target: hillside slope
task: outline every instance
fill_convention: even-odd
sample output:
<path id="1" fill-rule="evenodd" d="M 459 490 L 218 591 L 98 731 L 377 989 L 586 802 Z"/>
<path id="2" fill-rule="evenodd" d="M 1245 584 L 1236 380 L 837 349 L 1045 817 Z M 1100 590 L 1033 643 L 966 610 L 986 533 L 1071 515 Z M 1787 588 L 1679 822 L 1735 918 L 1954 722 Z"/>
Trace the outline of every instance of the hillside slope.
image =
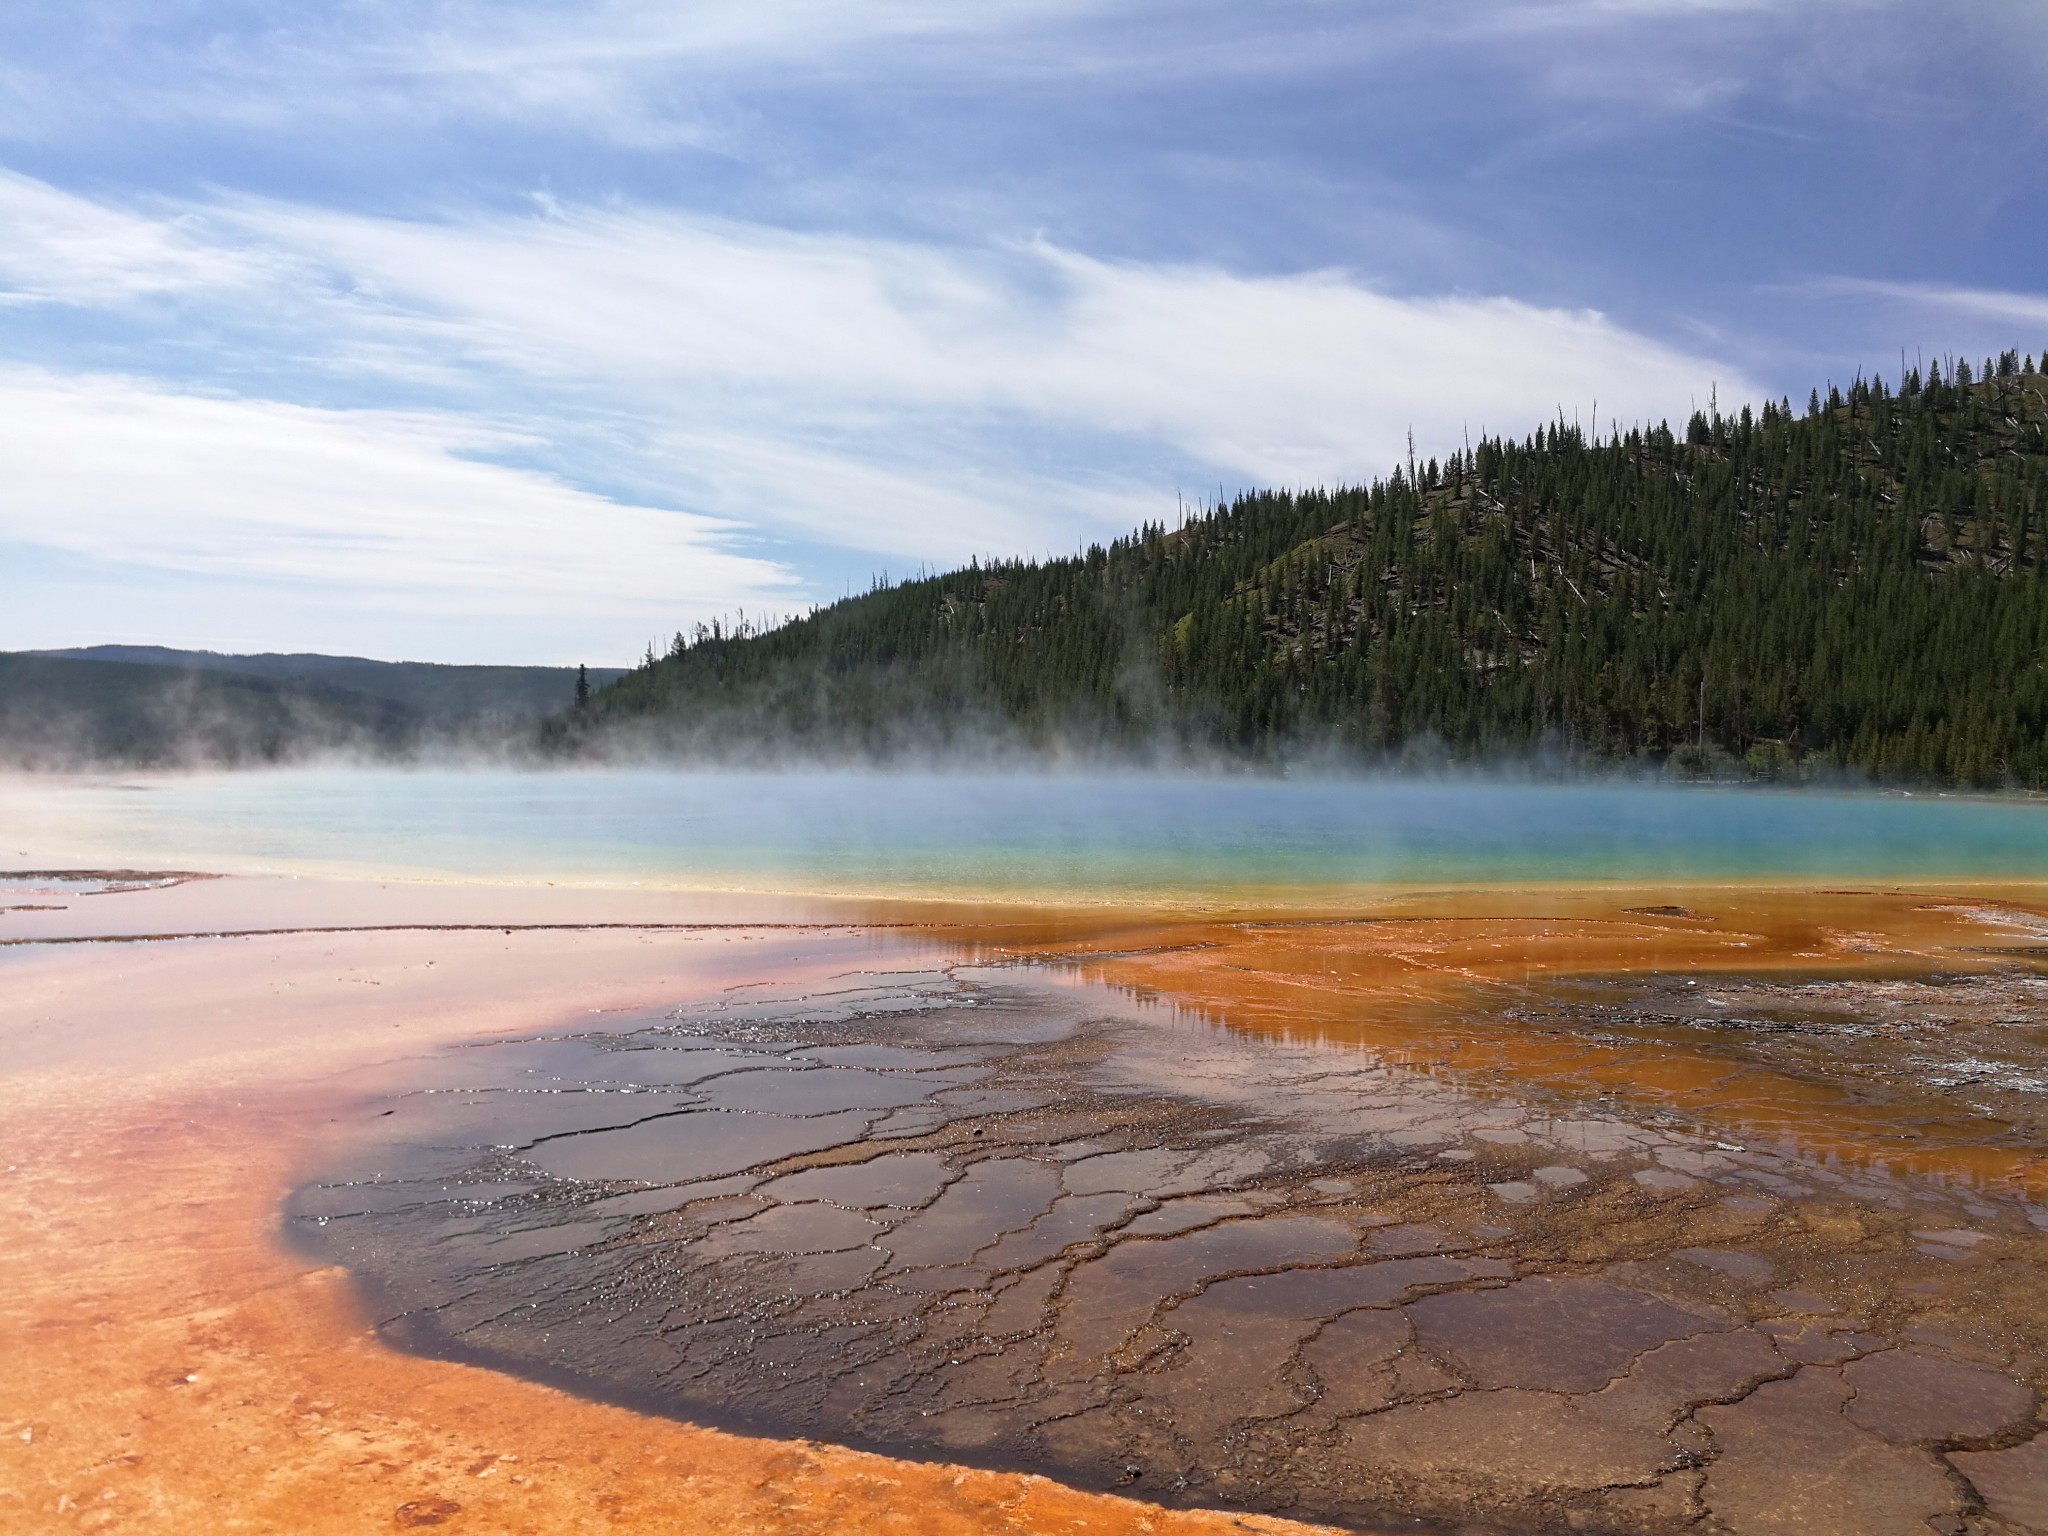
<path id="1" fill-rule="evenodd" d="M 0 765 L 37 768 L 250 766 L 344 756 L 374 760 L 405 760 L 451 754 L 521 755 L 531 751 L 537 724 L 573 700 L 577 675 L 573 668 L 440 665 L 306 654 L 227 655 L 147 646 L 109 646 L 0 655 Z M 591 669 L 595 683 L 619 678 L 620 669 Z"/>
<path id="2" fill-rule="evenodd" d="M 420 716 L 400 705 L 347 690 L 202 670 L 19 654 L 0 654 L 0 765 L 30 768 L 248 766 L 342 753 L 384 757 L 415 751 L 423 733 Z"/>
<path id="3" fill-rule="evenodd" d="M 1248 495 L 1172 531 L 1157 526 L 1072 559 L 979 566 L 871 592 L 766 633 L 700 630 L 548 727 L 562 751 L 633 748 L 723 756 L 792 751 L 877 757 L 990 740 L 1035 747 L 1213 750 L 1259 759 L 1322 744 L 1380 756 L 1426 741 L 1454 758 L 1477 759 L 1553 745 L 1576 757 L 1781 773 L 1824 764 L 1892 779 L 2041 786 L 2048 780 L 2048 377 L 2010 353 L 1994 364 L 1816 393 L 1802 412 L 1787 403 L 1592 441 L 1561 421 L 1520 442 L 1496 440 L 1362 488 Z"/>
<path id="4" fill-rule="evenodd" d="M 297 686 L 343 689 L 400 706 L 438 732 L 454 734 L 522 729 L 564 708 L 573 698 L 576 668 L 395 662 L 311 653 L 229 654 L 151 646 L 104 645 L 26 653 L 39 656 L 136 664 L 185 670 L 232 673 Z M 618 679 L 625 669 L 590 668 L 593 685 Z"/>

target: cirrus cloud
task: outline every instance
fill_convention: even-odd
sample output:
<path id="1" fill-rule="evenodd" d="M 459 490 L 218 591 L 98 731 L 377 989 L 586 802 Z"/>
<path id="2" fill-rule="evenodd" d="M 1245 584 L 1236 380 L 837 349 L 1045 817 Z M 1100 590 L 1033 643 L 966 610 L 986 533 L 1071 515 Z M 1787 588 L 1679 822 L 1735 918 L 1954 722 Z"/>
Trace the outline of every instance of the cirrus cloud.
<path id="1" fill-rule="evenodd" d="M 790 607 L 861 567 L 1061 552 L 1167 514 L 1174 488 L 1344 482 L 1383 473 L 1415 442 L 1438 455 L 1487 428 L 1521 431 L 1556 413 L 1627 421 L 1683 411 L 1715 385 L 1731 401 L 1752 391 L 1738 372 L 1636 334 L 1598 314 L 1484 295 L 1390 295 L 1338 270 L 1251 276 L 1203 265 L 1101 260 L 1042 241 L 969 247 L 802 233 L 618 203 L 407 221 L 233 197 L 152 210 L 101 205 L 12 177 L 0 195 L 45 213 L 0 229 L 0 276 L 28 274 L 42 304 L 130 322 L 145 339 L 127 375 L 20 371 L 0 377 L 12 495 L 0 528 L 17 543 L 214 579 L 314 583 L 449 613 L 545 611 L 662 630 L 721 606 Z M 177 381 L 142 382 L 152 325 L 174 340 L 201 335 L 214 371 Z M 68 286 L 49 279 L 84 242 L 93 255 Z M 811 549 L 807 573 L 763 552 Z M 419 405 L 336 405 L 397 393 Z M 168 315 L 149 306 L 170 289 L 181 299 Z M 296 375 L 275 379 L 278 356 L 296 359 Z M 296 381 L 298 400 L 263 391 Z"/>
<path id="2" fill-rule="evenodd" d="M 512 434 L 432 413 L 333 409 L 175 392 L 132 379 L 0 370 L 0 456 L 8 467 L 0 508 L 0 538 L 96 563 L 226 580 L 354 592 L 373 602 L 489 614 L 626 612 L 643 628 L 650 617 L 744 600 L 787 601 L 794 581 L 782 566 L 731 549 L 732 526 L 702 516 L 607 500 L 538 472 L 477 457 L 519 447 Z"/>
<path id="3" fill-rule="evenodd" d="M 1305 484 L 1374 476 L 1399 459 L 1411 430 L 1426 452 L 1443 453 L 1483 427 L 1522 432 L 1561 409 L 1628 421 L 1683 412 L 1715 385 L 1731 400 L 1753 391 L 1741 372 L 1636 334 L 1598 314 L 1478 295 L 1404 296 L 1380 292 L 1339 271 L 1250 276 L 1199 265 L 1103 261 L 1043 242 L 972 249 L 780 230 L 614 205 L 430 222 L 353 217 L 277 204 L 241 203 L 216 215 L 258 247 L 328 265 L 334 289 L 365 297 L 360 323 L 387 356 L 454 354 L 521 387 L 603 398 L 614 414 L 637 418 L 645 450 L 715 486 L 725 450 L 753 462 L 764 444 L 784 443 L 793 462 L 835 458 L 937 488 L 1013 477 L 1011 499 L 1060 545 L 1132 515 L 1134 483 L 1101 500 L 1106 460 L 1159 497 L 1177 469 L 1190 483 Z M 1001 515 L 1002 491 L 956 495 L 952 536 L 932 517 L 904 517 L 901 498 L 809 500 L 793 476 L 775 500 L 715 501 L 706 510 L 879 552 L 943 556 L 1019 545 L 1026 526 Z M 1045 461 L 1073 447 L 1065 473 Z"/>

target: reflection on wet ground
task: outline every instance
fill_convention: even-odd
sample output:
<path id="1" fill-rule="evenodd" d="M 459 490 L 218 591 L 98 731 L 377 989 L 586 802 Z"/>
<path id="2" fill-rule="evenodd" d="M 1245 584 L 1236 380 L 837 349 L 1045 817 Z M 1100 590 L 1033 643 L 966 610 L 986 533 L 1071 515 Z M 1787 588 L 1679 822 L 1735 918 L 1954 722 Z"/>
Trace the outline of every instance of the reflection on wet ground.
<path id="1" fill-rule="evenodd" d="M 1551 917 L 1483 917 L 1489 893 L 1447 898 L 1411 916 L 1219 924 L 1182 931 L 1179 940 L 1092 958 L 1076 944 L 1061 944 L 1101 980 L 1173 997 L 1247 1032 L 1367 1047 L 1385 1060 L 1474 1082 L 1492 1081 L 1716 1123 L 1744 1138 L 1789 1138 L 1810 1152 L 1965 1180 L 2003 1182 L 2048 1199 L 2048 1086 L 2042 915 L 2021 906 L 1865 892 L 1721 893 L 1712 913 L 1664 904 L 1622 908 L 1565 899 Z"/>
<path id="2" fill-rule="evenodd" d="M 1149 949 L 849 975 L 821 986 L 738 988 L 714 1004 L 445 1053 L 394 1094 L 370 1093 L 363 1134 L 291 1202 L 294 1236 L 357 1274 L 396 1343 L 482 1361 L 676 1415 L 954 1460 L 1019 1465 L 1156 1499 L 1405 1529 L 1792 1532 L 2023 1531 L 2047 1526 L 2048 1205 L 2042 1205 L 2043 981 L 2026 954 L 1898 964 L 1852 982 L 1795 946 L 1745 972 L 1520 979 L 1419 1019 L 1385 986 L 1362 1014 L 1303 957 L 1365 951 L 1357 929 L 1329 924 L 1242 943 L 1222 931 Z M 1642 916 L 1672 930 L 1710 921 L 1684 908 Z"/>

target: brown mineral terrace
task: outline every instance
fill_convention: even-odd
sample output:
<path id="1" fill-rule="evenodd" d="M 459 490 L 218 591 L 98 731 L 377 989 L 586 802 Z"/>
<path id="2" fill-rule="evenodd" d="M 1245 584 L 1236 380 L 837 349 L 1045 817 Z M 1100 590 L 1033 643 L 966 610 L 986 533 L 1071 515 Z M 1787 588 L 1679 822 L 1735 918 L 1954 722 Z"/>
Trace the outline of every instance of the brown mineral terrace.
<path id="1" fill-rule="evenodd" d="M 0 931 L 8 939 L 381 925 L 381 932 L 275 933 L 267 938 L 13 946 L 0 952 L 0 1063 L 6 1073 L 0 1204 L 0 1531 L 354 1532 L 425 1527 L 497 1532 L 720 1529 L 738 1532 L 1280 1532 L 1287 1522 L 1194 1512 L 1166 1514 L 1030 1476 L 898 1461 L 817 1444 L 735 1436 L 604 1406 L 488 1371 L 399 1354 L 376 1343 L 341 1271 L 295 1259 L 276 1242 L 278 1208 L 340 1102 L 360 1093 L 347 1072 L 390 1068 L 449 1044 L 692 995 L 765 973 L 799 978 L 872 947 L 848 914 L 819 903 L 705 902 L 669 895 L 254 881 L 209 881 L 89 896 L 29 881 L 10 895 Z"/>
<path id="2" fill-rule="evenodd" d="M 0 891 L 0 1066 L 7 1088 L 0 1180 L 0 1530 L 203 1530 L 1282 1531 L 1299 1514 L 1362 1530 L 2018 1533 L 2048 1528 L 2042 1155 L 2042 889 L 1384 891 L 1258 911 L 1183 913 L 276 879 L 54 878 L 44 870 Z"/>
<path id="3" fill-rule="evenodd" d="M 2043 890 L 1732 889 L 1683 893 L 1590 891 L 1405 893 L 1347 914 L 1190 923 L 1102 956 L 1098 940 L 1067 941 L 1040 952 L 1075 956 L 1088 976 L 1170 996 L 1249 1032 L 1366 1046 L 1383 1060 L 1461 1076 L 1547 1086 L 1587 1100 L 1616 1095 L 1640 1109 L 1676 1109 L 1747 1138 L 1784 1138 L 1849 1161 L 1960 1178 L 2048 1196 L 2048 1096 L 2029 1078 L 2013 1093 L 1994 1073 L 1973 1073 L 1965 1103 L 1939 1059 L 1971 1061 L 1971 1044 L 1995 1053 L 2030 1021 L 2038 1034 L 2048 993 L 2031 960 L 2048 956 Z M 1939 1003 L 1939 1030 L 1922 1040 L 1912 1030 L 1914 1004 Z M 1599 978 L 1598 987 L 1558 985 L 1569 978 Z"/>

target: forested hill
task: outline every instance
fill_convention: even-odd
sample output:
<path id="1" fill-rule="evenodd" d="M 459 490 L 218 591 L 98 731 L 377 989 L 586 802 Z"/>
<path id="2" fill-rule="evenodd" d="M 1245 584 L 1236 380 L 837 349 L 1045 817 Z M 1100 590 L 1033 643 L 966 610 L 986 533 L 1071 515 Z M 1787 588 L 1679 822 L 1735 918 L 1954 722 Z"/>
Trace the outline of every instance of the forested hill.
<path id="1" fill-rule="evenodd" d="M 1465 761 L 1557 748 L 1572 756 L 1771 775 L 1840 767 L 1885 779 L 2044 787 L 2048 766 L 2048 376 L 2011 353 L 1977 371 L 1963 364 L 1786 403 L 1591 441 L 1560 421 L 1522 441 L 1488 440 L 1446 462 L 1409 466 L 1366 488 L 1249 494 L 1171 531 L 1157 526 L 1070 560 L 989 564 L 875 590 L 764 633 L 700 629 L 549 727 L 563 749 L 623 742 L 715 756 L 797 749 L 875 757 L 987 740 L 1089 749 L 1217 749 L 1254 758 L 1331 745 L 1378 757 L 1416 746 Z"/>
<path id="2" fill-rule="evenodd" d="M 109 645 L 59 652 L 0 654 L 0 768 L 185 768 L 249 766 L 331 758 L 399 760 L 486 756 L 530 750 L 535 724 L 575 697 L 577 669 L 433 665 L 314 655 L 226 655 L 144 646 Z M 591 677 L 604 682 L 621 673 L 592 669 Z"/>
<path id="3" fill-rule="evenodd" d="M 413 718 L 415 732 L 447 737 L 466 734 L 478 740 L 511 736 L 560 709 L 574 696 L 576 667 L 473 665 L 387 661 L 313 653 L 226 654 L 143 645 L 100 645 L 28 654 L 88 661 L 146 665 L 184 672 L 219 673 L 268 680 L 291 689 L 332 692 L 342 690 L 397 707 Z M 599 684 L 621 677 L 623 668 L 588 668 L 588 679 Z"/>

